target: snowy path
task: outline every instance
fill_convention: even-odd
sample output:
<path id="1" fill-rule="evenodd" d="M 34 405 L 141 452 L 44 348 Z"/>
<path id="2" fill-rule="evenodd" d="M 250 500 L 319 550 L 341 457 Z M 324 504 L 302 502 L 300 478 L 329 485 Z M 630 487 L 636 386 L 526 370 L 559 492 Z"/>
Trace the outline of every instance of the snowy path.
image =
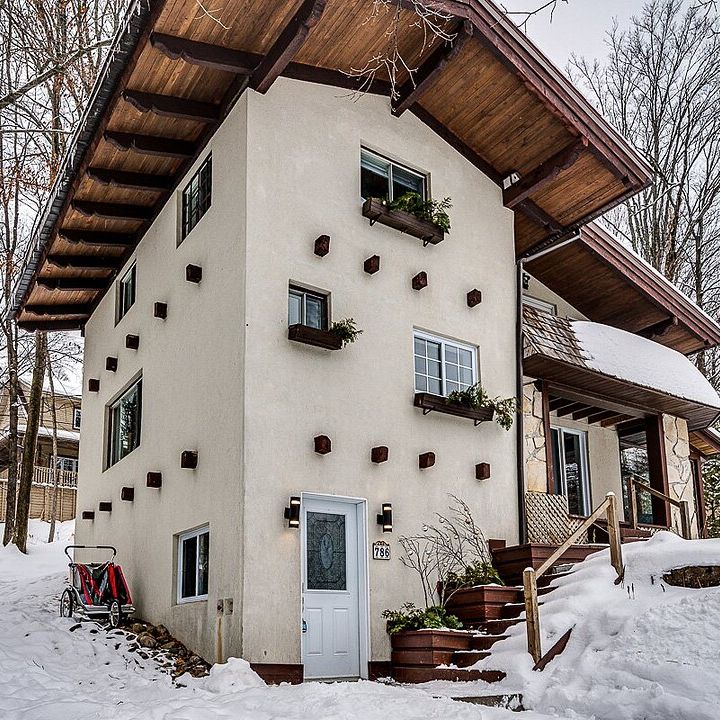
<path id="1" fill-rule="evenodd" d="M 210 678 L 188 681 L 187 687 L 175 687 L 169 677 L 155 669 L 150 661 L 141 668 L 135 654 L 114 647 L 118 639 L 89 623 L 70 633 L 74 622 L 57 617 L 57 602 L 64 580 L 63 540 L 48 546 L 40 543 L 31 544 L 29 557 L 24 557 L 11 547 L 0 550 L 0 719 L 5 720 L 176 720 L 301 720 L 506 720 L 520 717 L 526 720 L 547 720 L 547 716 L 530 713 L 518 714 L 434 698 L 420 690 L 385 686 L 370 682 L 267 687 L 241 660 L 216 668 Z M 46 525 L 34 522 L 31 529 L 38 534 L 47 532 Z M 67 536 L 69 523 L 60 531 Z"/>

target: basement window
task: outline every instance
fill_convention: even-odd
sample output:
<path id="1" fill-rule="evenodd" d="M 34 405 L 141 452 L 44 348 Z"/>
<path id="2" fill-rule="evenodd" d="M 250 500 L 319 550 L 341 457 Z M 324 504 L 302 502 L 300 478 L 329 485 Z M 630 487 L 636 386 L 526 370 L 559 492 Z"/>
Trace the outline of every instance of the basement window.
<path id="1" fill-rule="evenodd" d="M 116 305 L 116 324 L 124 317 L 135 302 L 136 296 L 136 266 L 134 263 L 118 282 L 117 288 Z"/>
<path id="2" fill-rule="evenodd" d="M 408 192 L 417 192 L 425 201 L 427 194 L 427 180 L 426 176 L 370 151 L 362 147 L 361 152 L 361 195 L 363 199 L 376 198 L 392 202 Z"/>
<path id="3" fill-rule="evenodd" d="M 183 191 L 182 198 L 182 232 L 181 241 L 185 239 L 211 206 L 212 176 L 212 157 L 210 153 L 201 165 Z"/>
<path id="4" fill-rule="evenodd" d="M 109 406 L 108 451 L 108 467 L 115 464 L 130 453 L 140 445 L 140 441 L 142 406 L 142 379 L 139 379 L 117 400 Z"/>
<path id="5" fill-rule="evenodd" d="M 178 560 L 177 571 L 177 602 L 180 603 L 206 600 L 208 596 L 209 546 L 209 528 L 206 526 L 201 528 L 183 533 L 178 536 L 178 543 L 177 556 Z"/>

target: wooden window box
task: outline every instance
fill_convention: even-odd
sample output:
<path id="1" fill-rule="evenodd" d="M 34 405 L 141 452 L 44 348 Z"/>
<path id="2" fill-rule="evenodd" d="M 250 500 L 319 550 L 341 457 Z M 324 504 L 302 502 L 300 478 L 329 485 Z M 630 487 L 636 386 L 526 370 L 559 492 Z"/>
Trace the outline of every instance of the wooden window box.
<path id="1" fill-rule="evenodd" d="M 414 399 L 414 405 L 422 409 L 424 414 L 434 411 L 456 416 L 472 419 L 477 427 L 479 423 L 492 420 L 494 416 L 494 410 L 485 408 L 479 409 L 465 407 L 454 403 L 449 402 L 447 398 L 427 393 L 416 393 Z"/>
<path id="2" fill-rule="evenodd" d="M 300 324 L 295 324 L 288 327 L 288 338 L 293 341 L 310 345 L 330 350 L 340 350 L 342 347 L 342 339 L 335 333 L 329 330 L 323 330 Z"/>
<path id="3" fill-rule="evenodd" d="M 400 231 L 422 240 L 424 245 L 431 244 L 437 244 L 443 241 L 445 237 L 444 231 L 434 223 L 424 220 L 404 211 L 398 210 L 390 210 L 382 200 L 375 198 L 368 198 L 363 205 L 362 212 L 363 216 L 369 219 L 372 225 L 376 222 Z"/>

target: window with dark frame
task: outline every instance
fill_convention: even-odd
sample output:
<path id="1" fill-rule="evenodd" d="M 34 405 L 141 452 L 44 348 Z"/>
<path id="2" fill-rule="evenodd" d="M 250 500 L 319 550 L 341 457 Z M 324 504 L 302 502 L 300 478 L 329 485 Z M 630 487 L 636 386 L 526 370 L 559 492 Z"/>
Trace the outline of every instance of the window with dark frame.
<path id="1" fill-rule="evenodd" d="M 326 295 L 290 285 L 288 299 L 288 322 L 290 326 L 299 324 L 323 330 L 328 330 L 328 299 Z"/>
<path id="2" fill-rule="evenodd" d="M 77 407 L 73 407 L 73 429 L 80 429 L 81 421 L 81 408 Z"/>
<path id="3" fill-rule="evenodd" d="M 210 154 L 201 165 L 183 191 L 182 198 L 182 240 L 184 240 L 211 206 L 212 174 L 212 155 Z"/>
<path id="4" fill-rule="evenodd" d="M 108 449 L 108 467 L 113 465 L 126 456 L 140 445 L 141 420 L 142 412 L 142 378 L 135 383 L 116 401 L 109 406 Z"/>
<path id="5" fill-rule="evenodd" d="M 118 322 L 126 315 L 130 308 L 134 305 L 136 297 L 136 264 L 134 263 L 129 269 L 121 278 L 118 283 L 117 301 L 116 322 Z"/>
<path id="6" fill-rule="evenodd" d="M 427 180 L 426 176 L 361 147 L 361 195 L 364 200 L 371 197 L 391 201 L 396 200 L 408 191 L 418 193 L 424 201 L 427 196 Z"/>
<path id="7" fill-rule="evenodd" d="M 207 526 L 199 529 L 183 533 L 178 536 L 177 597 L 177 602 L 186 602 L 204 600 L 208 595 L 209 555 L 209 529 Z"/>

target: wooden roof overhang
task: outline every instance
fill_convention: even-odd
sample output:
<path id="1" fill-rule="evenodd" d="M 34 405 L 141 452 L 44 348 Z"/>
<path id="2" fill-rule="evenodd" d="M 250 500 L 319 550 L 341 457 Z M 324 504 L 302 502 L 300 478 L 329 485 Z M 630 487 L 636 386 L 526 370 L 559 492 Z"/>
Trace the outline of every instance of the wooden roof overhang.
<path id="1" fill-rule="evenodd" d="M 711 428 L 691 432 L 689 437 L 692 447 L 705 457 L 712 457 L 720 454 L 720 434 Z"/>
<path id="2" fill-rule="evenodd" d="M 394 115 L 410 111 L 501 187 L 510 176 L 516 181 L 503 191 L 504 204 L 516 212 L 517 253 L 531 252 L 576 228 L 650 183 L 650 169 L 490 0 L 427 0 L 448 16 L 444 23 L 454 40 L 430 45 L 409 0 L 373 15 L 372 0 L 216 0 L 210 17 L 195 0 L 136 0 L 118 37 L 39 224 L 16 293 L 13 312 L 26 330 L 82 327 L 145 231 L 235 102 L 247 88 L 266 93 L 279 75 L 358 90 L 366 80 L 352 75 L 385 49 L 393 17 L 398 12 L 400 53 L 417 72 L 399 74 L 399 95 L 388 103 Z M 379 73 L 367 91 L 389 95 L 389 81 Z"/>
<path id="3" fill-rule="evenodd" d="M 529 273 L 572 305 L 589 319 L 647 337 L 687 355 L 720 344 L 720 326 L 668 281 L 634 253 L 626 248 L 594 222 L 582 228 L 579 238 L 524 264 Z"/>

